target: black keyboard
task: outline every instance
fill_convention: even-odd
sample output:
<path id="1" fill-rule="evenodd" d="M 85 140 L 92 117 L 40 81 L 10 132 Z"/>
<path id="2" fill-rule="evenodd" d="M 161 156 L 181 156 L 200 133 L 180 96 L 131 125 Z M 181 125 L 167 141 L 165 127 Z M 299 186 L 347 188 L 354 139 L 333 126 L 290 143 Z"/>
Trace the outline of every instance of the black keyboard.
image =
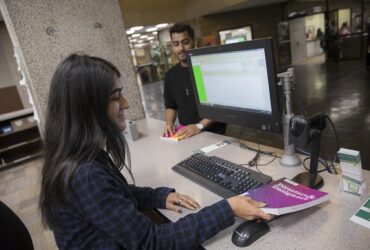
<path id="1" fill-rule="evenodd" d="M 224 198 L 228 198 L 237 195 L 241 194 L 251 189 L 253 189 L 270 182 L 272 179 L 270 176 L 248 169 L 215 156 L 207 156 L 203 154 L 193 154 L 173 167 L 171 168 L 175 171 L 206 188 L 207 189 L 219 195 Z"/>

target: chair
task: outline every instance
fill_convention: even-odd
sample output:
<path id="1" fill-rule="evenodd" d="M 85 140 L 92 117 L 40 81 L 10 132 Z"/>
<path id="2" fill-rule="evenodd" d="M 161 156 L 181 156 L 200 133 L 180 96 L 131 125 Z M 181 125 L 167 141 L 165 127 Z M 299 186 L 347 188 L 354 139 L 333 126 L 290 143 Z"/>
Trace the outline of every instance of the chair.
<path id="1" fill-rule="evenodd" d="M 15 250 L 32 250 L 34 249 L 31 237 L 26 227 L 16 214 L 6 205 L 0 200 L 0 249 Z"/>

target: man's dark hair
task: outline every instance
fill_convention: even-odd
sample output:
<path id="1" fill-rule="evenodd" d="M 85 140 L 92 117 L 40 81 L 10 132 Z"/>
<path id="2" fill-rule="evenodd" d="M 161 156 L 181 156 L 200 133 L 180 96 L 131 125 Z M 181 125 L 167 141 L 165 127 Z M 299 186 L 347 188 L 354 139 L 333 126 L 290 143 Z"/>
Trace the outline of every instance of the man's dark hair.
<path id="1" fill-rule="evenodd" d="M 179 33 L 188 32 L 189 36 L 193 39 L 194 39 L 194 31 L 192 27 L 190 25 L 181 23 L 175 23 L 170 29 L 170 35 L 172 38 L 172 34 L 175 33 Z"/>

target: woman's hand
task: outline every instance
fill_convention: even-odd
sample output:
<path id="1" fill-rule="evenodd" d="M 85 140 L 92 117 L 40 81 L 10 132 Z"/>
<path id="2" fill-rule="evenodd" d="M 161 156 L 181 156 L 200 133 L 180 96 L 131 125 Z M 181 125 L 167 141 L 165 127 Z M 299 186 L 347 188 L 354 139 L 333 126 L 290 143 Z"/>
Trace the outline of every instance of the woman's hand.
<path id="1" fill-rule="evenodd" d="M 172 192 L 167 196 L 166 203 L 166 208 L 170 210 L 172 210 L 176 212 L 182 213 L 182 211 L 180 208 L 180 207 L 184 207 L 189 209 L 191 210 L 195 210 L 201 207 L 200 206 L 195 200 L 194 200 L 188 196 L 176 192 Z"/>
<path id="2" fill-rule="evenodd" d="M 266 204 L 261 202 L 256 201 L 251 198 L 247 196 L 235 196 L 228 199 L 227 200 L 235 216 L 238 217 L 248 220 L 252 220 L 257 218 L 261 218 L 267 220 L 271 220 L 272 216 L 262 211 L 263 210 L 259 209 L 267 205 Z"/>

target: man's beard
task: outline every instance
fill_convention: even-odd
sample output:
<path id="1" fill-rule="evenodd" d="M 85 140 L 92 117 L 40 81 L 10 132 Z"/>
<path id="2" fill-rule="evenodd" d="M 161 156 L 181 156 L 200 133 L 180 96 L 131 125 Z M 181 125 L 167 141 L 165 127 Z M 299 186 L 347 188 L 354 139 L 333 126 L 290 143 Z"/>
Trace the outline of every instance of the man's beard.
<path id="1" fill-rule="evenodd" d="M 180 62 L 187 63 L 187 57 L 184 58 L 179 60 L 182 61 Z"/>

